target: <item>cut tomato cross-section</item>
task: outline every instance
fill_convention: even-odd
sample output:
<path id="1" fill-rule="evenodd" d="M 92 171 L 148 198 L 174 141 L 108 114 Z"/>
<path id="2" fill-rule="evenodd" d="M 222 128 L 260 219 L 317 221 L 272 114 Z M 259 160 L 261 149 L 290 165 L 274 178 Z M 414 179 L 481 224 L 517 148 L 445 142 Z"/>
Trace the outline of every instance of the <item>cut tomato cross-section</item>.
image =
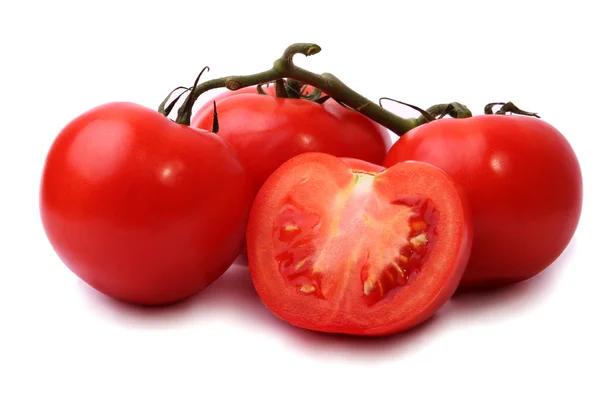
<path id="1" fill-rule="evenodd" d="M 296 157 L 285 163 L 269 178 L 256 197 L 250 216 L 247 237 L 249 267 L 255 287 L 266 306 L 282 319 L 298 327 L 319 331 L 361 335 L 385 335 L 409 329 L 433 315 L 453 294 L 464 271 L 472 243 L 472 225 L 468 206 L 453 180 L 441 170 L 428 164 L 411 162 L 398 164 L 386 170 L 378 166 L 360 165 L 359 169 L 350 161 L 319 153 L 308 153 Z"/>

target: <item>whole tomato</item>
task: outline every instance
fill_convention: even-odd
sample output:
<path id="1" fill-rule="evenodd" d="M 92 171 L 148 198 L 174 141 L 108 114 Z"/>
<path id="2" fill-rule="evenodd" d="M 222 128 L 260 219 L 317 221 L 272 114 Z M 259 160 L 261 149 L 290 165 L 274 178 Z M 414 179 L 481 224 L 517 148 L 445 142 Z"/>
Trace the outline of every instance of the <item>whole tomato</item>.
<path id="1" fill-rule="evenodd" d="M 109 103 L 95 108 L 75 118 L 58 135 L 48 153 L 41 182 L 40 203 L 41 218 L 47 237 L 60 258 L 79 277 L 97 290 L 116 299 L 144 305 L 158 305 L 176 302 L 194 294 L 218 278 L 233 262 L 243 246 L 248 215 L 253 196 L 251 184 L 233 149 L 220 137 L 212 133 L 176 123 L 155 111 L 132 103 Z"/>
<path id="2" fill-rule="evenodd" d="M 465 191 L 472 209 L 474 224 L 474 238 L 471 258 L 461 282 L 460 288 L 476 288 L 500 286 L 525 280 L 536 275 L 553 263 L 565 249 L 573 237 L 580 218 L 582 206 L 582 177 L 579 162 L 571 146 L 562 134 L 550 124 L 539 119 L 517 115 L 481 115 L 464 119 L 440 119 L 415 128 L 404 135 L 394 144 L 384 162 L 386 167 L 408 160 L 423 161 L 437 166 L 449 173 Z"/>
<path id="3" fill-rule="evenodd" d="M 391 139 L 387 130 L 356 111 L 345 108 L 333 100 L 329 100 L 322 104 L 304 99 L 275 97 L 275 86 L 265 88 L 266 94 L 259 94 L 256 87 L 248 87 L 234 91 L 221 93 L 213 99 L 216 103 L 219 126 L 218 134 L 235 148 L 242 163 L 248 171 L 257 191 L 271 173 L 284 162 L 297 155 L 307 152 L 321 152 L 340 157 L 356 158 L 376 164 L 381 164 L 391 145 Z M 212 100 L 199 109 L 192 119 L 191 126 L 210 130 L 213 125 L 213 105 Z M 305 92 L 310 92 L 313 88 L 308 88 Z"/>

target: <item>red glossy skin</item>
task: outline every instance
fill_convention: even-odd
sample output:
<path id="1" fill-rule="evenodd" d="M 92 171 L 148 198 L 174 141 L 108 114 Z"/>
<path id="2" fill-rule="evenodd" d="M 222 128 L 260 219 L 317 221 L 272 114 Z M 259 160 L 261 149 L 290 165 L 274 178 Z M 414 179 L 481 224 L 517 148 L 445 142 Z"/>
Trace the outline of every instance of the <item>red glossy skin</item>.
<path id="1" fill-rule="evenodd" d="M 249 180 L 233 149 L 217 135 L 175 123 L 153 110 L 131 103 L 109 103 L 93 109 L 74 119 L 57 136 L 47 156 L 41 183 L 40 202 L 41 219 L 48 238 L 60 258 L 80 278 L 101 292 L 116 299 L 143 305 L 159 305 L 177 302 L 198 292 L 216 279 L 232 264 L 243 245 L 247 218 L 253 194 Z"/>
<path id="2" fill-rule="evenodd" d="M 251 210 L 247 233 L 248 261 L 253 283 L 264 304 L 280 318 L 297 327 L 318 331 L 367 336 L 387 335 L 407 330 L 428 319 L 451 297 L 458 285 L 468 261 L 472 240 L 472 223 L 469 208 L 460 190 L 452 179 L 440 169 L 425 163 L 402 163 L 381 172 L 367 172 L 362 168 L 357 170 L 347 161 L 322 153 L 309 153 L 297 156 L 286 162 L 271 175 L 260 190 Z M 412 244 L 424 232 L 426 240 Z"/>
<path id="3" fill-rule="evenodd" d="M 255 86 L 234 91 L 221 93 L 214 99 L 217 105 L 219 128 L 218 134 L 235 148 L 243 165 L 245 166 L 258 190 L 271 173 L 284 162 L 296 155 L 308 152 L 321 152 L 343 157 L 357 158 L 380 165 L 391 145 L 391 139 L 387 130 L 359 113 L 344 108 L 331 99 L 322 105 L 306 100 L 275 98 L 273 86 L 265 89 L 268 95 L 257 94 Z M 213 104 L 211 100 L 197 111 L 190 126 L 211 130 L 213 122 Z"/>
<path id="4" fill-rule="evenodd" d="M 536 118 L 520 116 L 486 115 L 465 119 L 442 119 L 417 127 L 400 138 L 390 151 L 384 163 L 386 167 L 408 160 L 424 161 L 438 166 L 450 174 L 465 191 L 471 205 L 475 226 L 475 233 L 472 256 L 461 283 L 461 288 L 475 288 L 496 287 L 525 280 L 536 275 L 552 264 L 565 249 L 574 235 L 582 210 L 582 178 L 579 163 L 573 150 L 561 133 L 549 124 Z"/>

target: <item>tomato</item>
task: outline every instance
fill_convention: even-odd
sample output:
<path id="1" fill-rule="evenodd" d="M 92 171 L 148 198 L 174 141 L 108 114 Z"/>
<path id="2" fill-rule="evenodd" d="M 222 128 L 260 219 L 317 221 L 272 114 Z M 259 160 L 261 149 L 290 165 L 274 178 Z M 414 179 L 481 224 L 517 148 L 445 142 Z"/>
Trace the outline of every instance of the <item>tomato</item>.
<path id="1" fill-rule="evenodd" d="M 339 158 L 348 165 L 354 170 L 358 172 L 359 171 L 369 172 L 373 173 L 374 172 L 378 173 L 384 171 L 385 169 L 384 167 L 376 164 L 370 163 L 366 161 L 358 159 L 343 157 Z"/>
<path id="2" fill-rule="evenodd" d="M 60 258 L 77 276 L 102 293 L 117 299 L 143 305 L 159 305 L 177 302 L 198 292 L 220 276 L 233 263 L 244 243 L 246 224 L 253 196 L 251 184 L 233 149 L 215 134 L 175 123 L 157 112 L 132 103 L 109 103 L 90 110 L 71 121 L 59 134 L 50 148 L 43 170 L 40 193 L 40 209 L 43 226 L 50 242 Z"/>
<path id="3" fill-rule="evenodd" d="M 462 289 L 496 287 L 525 280 L 536 275 L 553 263 L 564 250 L 574 235 L 582 210 L 582 175 L 576 155 L 564 136 L 548 123 L 535 118 L 513 115 L 481 115 L 465 119 L 441 119 L 420 126 L 408 132 L 394 144 L 384 163 L 386 167 L 408 160 L 424 161 L 438 166 L 454 178 L 466 193 L 472 208 L 474 223 L 474 242 L 471 258 L 460 286 Z"/>
<path id="4" fill-rule="evenodd" d="M 322 105 L 308 100 L 291 98 L 277 98 L 274 94 L 274 87 L 264 88 L 268 95 L 257 94 L 256 87 L 250 87 L 234 91 L 221 93 L 215 99 L 217 107 L 219 127 L 218 134 L 235 148 L 242 163 L 249 173 L 257 190 L 274 170 L 284 162 L 294 156 L 307 152 L 321 152 L 339 156 L 361 159 L 376 164 L 381 164 L 391 145 L 391 138 L 387 130 L 356 111 L 347 109 L 332 100 L 328 100 Z M 192 120 L 192 126 L 210 130 L 213 123 L 213 103 L 209 102 L 199 109 Z"/>
<path id="5" fill-rule="evenodd" d="M 452 179 L 440 169 L 424 163 L 401 163 L 381 172 L 356 170 L 338 158 L 324 153 L 306 153 L 288 160 L 270 176 L 258 193 L 250 213 L 247 234 L 249 268 L 254 285 L 264 304 L 278 317 L 297 327 L 318 331 L 367 336 L 388 335 L 414 327 L 434 314 L 454 293 L 468 260 L 472 239 L 472 224 L 468 205 Z"/>

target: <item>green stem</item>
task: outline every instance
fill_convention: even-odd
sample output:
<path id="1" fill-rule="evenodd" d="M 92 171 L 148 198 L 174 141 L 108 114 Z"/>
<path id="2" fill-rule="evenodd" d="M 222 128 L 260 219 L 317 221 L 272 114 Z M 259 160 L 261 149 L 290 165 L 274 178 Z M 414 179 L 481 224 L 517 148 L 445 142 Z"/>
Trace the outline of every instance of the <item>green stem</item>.
<path id="1" fill-rule="evenodd" d="M 318 45 L 307 43 L 297 43 L 288 47 L 280 58 L 274 62 L 273 67 L 266 71 L 255 74 L 242 76 L 231 76 L 210 80 L 196 86 L 190 95 L 190 102 L 195 102 L 201 94 L 213 89 L 224 87 L 230 90 L 237 90 L 242 88 L 266 83 L 286 78 L 291 78 L 320 89 L 332 98 L 362 114 L 400 136 L 419 125 L 419 120 L 414 118 L 408 119 L 402 118 L 386 110 L 353 90 L 332 74 L 325 73 L 320 75 L 295 66 L 292 59 L 297 53 L 309 56 L 319 53 L 321 49 Z M 176 122 L 189 125 L 189 117 L 180 109 Z"/>
<path id="2" fill-rule="evenodd" d="M 279 98 L 288 98 L 288 95 L 284 80 L 282 79 L 278 79 L 275 84 L 276 96 Z"/>
<path id="3" fill-rule="evenodd" d="M 379 106 L 383 108 L 382 101 L 383 100 L 387 100 L 395 102 L 399 104 L 407 106 L 417 111 L 421 114 L 420 116 L 421 120 L 417 119 L 419 121 L 424 121 L 419 124 L 420 125 L 435 120 L 435 116 L 430 113 L 427 111 L 415 105 L 397 100 L 392 98 L 387 97 L 383 97 L 379 99 Z"/>
<path id="4" fill-rule="evenodd" d="M 449 103 L 437 104 L 428 108 L 426 111 L 431 115 L 437 118 L 442 118 L 447 115 L 449 115 L 453 118 L 468 118 L 472 117 L 471 111 L 464 105 L 460 103 L 456 102 Z M 418 124 L 420 125 L 428 122 L 425 116 L 421 115 L 421 116 L 417 118 Z"/>
<path id="5" fill-rule="evenodd" d="M 158 112 L 167 117 L 177 101 L 179 100 L 184 93 L 191 90 L 191 88 L 187 88 L 182 86 L 179 86 L 171 91 L 167 96 L 161 103 L 158 108 Z M 185 89 L 185 91 L 178 96 L 177 96 L 175 100 L 173 101 L 167 106 L 167 103 L 175 92 L 181 89 Z"/>
<path id="6" fill-rule="evenodd" d="M 484 114 L 489 115 L 494 114 L 493 110 L 494 106 L 500 105 L 502 106 L 495 114 L 500 115 L 504 115 L 508 112 L 515 114 L 540 118 L 540 117 L 537 113 L 524 111 L 519 108 L 513 103 L 509 101 L 505 103 L 503 102 L 499 102 L 491 103 L 487 104 L 484 108 Z"/>

